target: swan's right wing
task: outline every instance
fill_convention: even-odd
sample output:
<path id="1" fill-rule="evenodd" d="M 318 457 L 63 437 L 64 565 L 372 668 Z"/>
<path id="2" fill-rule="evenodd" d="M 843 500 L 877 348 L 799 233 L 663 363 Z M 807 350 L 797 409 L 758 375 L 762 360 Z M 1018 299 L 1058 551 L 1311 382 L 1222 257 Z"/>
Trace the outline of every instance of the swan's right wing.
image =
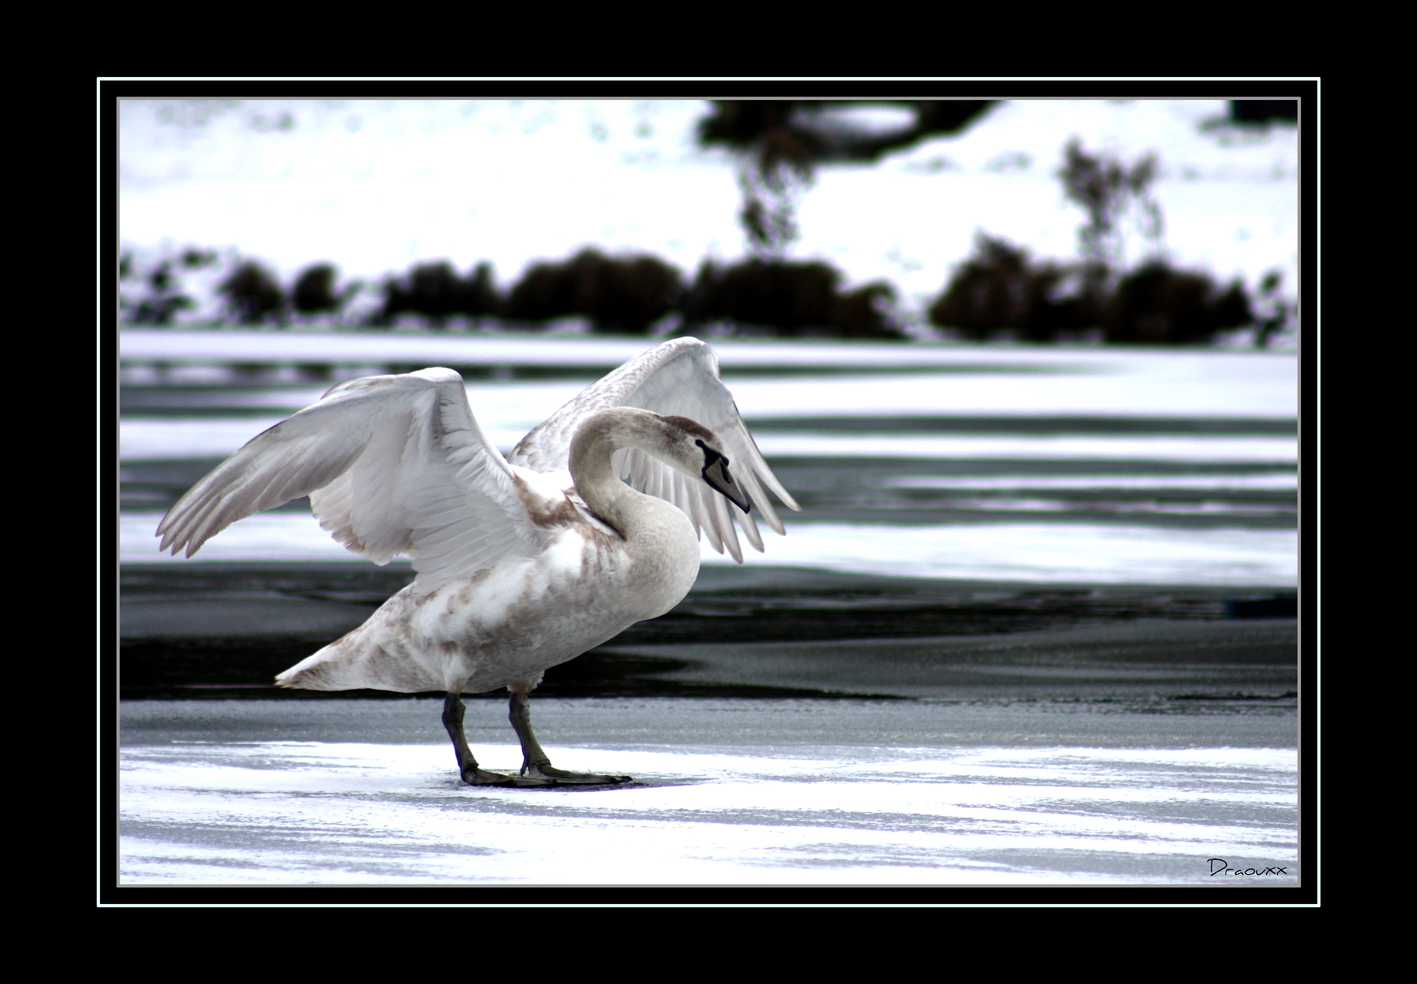
<path id="1" fill-rule="evenodd" d="M 208 539 L 237 520 L 308 494 L 317 519 L 342 545 L 380 565 L 399 555 L 412 557 L 419 583 L 431 588 L 488 567 L 509 553 L 533 554 L 547 534 L 529 520 L 523 483 L 481 430 L 471 412 L 460 375 L 449 369 L 427 369 L 410 374 L 359 378 L 332 388 L 320 401 L 255 437 L 188 491 L 158 525 L 162 550 L 185 550 L 189 558 Z"/>
<path id="2" fill-rule="evenodd" d="M 720 376 L 717 358 L 710 346 L 696 338 L 686 337 L 665 342 L 618 368 L 581 393 L 526 436 L 511 453 L 509 461 L 538 471 L 559 473 L 567 469 L 571 439 L 584 421 L 603 408 L 626 406 L 687 417 L 712 430 L 722 443 L 733 476 L 766 523 L 779 534 L 786 532 L 764 487 L 793 510 L 800 508 L 768 467 Z M 741 563 L 742 555 L 734 524 L 735 518 L 755 550 L 763 551 L 762 539 L 752 514 L 730 510 L 727 500 L 704 484 L 692 480 L 639 449 L 623 449 L 615 453 L 614 466 L 638 490 L 663 498 L 679 507 L 720 553 L 725 549 Z"/>

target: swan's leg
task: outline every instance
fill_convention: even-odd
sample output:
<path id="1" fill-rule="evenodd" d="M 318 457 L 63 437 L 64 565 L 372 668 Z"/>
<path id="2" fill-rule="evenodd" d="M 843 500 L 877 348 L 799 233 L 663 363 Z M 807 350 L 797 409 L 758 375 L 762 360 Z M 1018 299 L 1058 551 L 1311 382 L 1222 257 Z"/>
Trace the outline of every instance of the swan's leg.
<path id="1" fill-rule="evenodd" d="M 522 776 L 549 780 L 556 783 L 592 785 L 597 784 L 612 784 L 630 781 L 632 777 L 577 773 L 559 769 L 551 765 L 548 757 L 537 740 L 531 727 L 528 696 L 531 686 L 513 686 L 510 704 L 510 720 L 520 740 L 524 755 L 524 760 L 521 772 Z"/>
<path id="2" fill-rule="evenodd" d="M 463 726 L 465 707 L 458 694 L 447 693 L 442 720 L 452 742 L 463 782 L 473 785 L 524 786 L 553 784 L 553 780 L 537 778 L 524 779 L 519 777 L 481 770 L 472 754 L 466 739 Z"/>

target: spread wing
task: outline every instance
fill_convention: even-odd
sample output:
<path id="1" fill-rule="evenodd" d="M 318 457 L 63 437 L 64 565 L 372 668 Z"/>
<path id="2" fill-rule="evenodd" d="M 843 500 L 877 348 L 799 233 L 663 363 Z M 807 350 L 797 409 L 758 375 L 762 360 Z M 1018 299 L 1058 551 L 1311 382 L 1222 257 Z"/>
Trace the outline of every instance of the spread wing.
<path id="1" fill-rule="evenodd" d="M 685 337 L 666 342 L 615 370 L 573 399 L 519 442 L 508 461 L 538 472 L 567 473 L 571 438 L 584 420 L 601 409 L 617 406 L 637 407 L 661 414 L 688 417 L 715 432 L 729 461 L 731 473 L 768 525 L 780 535 L 786 532 L 763 486 L 794 511 L 801 509 L 769 469 L 740 415 L 731 394 L 720 380 L 717 356 L 707 344 L 695 338 Z M 740 563 L 742 556 L 733 521 L 735 516 L 751 545 L 761 553 L 764 545 L 752 513 L 732 511 L 724 497 L 636 448 L 617 451 L 613 466 L 636 489 L 662 498 L 680 507 L 720 554 L 725 548 Z"/>
<path id="2" fill-rule="evenodd" d="M 461 377 L 451 369 L 433 368 L 407 374 L 360 378 L 334 387 L 321 400 L 254 438 L 189 490 L 166 515 L 158 527 L 162 549 L 193 555 L 205 541 L 239 519 L 308 494 L 319 523 L 347 548 L 381 565 L 398 555 L 412 556 L 419 583 L 431 588 L 490 566 L 508 554 L 532 555 L 549 533 L 532 524 L 521 495 L 535 494 L 486 437 L 471 413 Z"/>

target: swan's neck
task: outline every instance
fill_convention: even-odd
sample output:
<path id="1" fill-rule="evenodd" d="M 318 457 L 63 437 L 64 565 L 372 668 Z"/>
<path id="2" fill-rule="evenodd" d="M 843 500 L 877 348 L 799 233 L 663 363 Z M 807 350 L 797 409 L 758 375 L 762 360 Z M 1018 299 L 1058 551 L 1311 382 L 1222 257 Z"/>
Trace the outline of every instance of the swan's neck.
<path id="1" fill-rule="evenodd" d="M 636 447 L 663 458 L 662 449 L 672 441 L 667 424 L 652 412 L 632 408 L 618 407 L 596 413 L 578 431 L 571 443 L 568 465 L 577 491 L 593 513 L 630 540 L 658 506 L 668 505 L 660 500 L 632 489 L 616 475 L 612 466 L 612 456 L 619 448 Z"/>

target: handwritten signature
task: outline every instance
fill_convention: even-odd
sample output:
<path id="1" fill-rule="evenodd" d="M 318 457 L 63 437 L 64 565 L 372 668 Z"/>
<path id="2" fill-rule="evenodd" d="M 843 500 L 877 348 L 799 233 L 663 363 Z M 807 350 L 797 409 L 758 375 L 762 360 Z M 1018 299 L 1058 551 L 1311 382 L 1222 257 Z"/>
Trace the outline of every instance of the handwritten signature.
<path id="1" fill-rule="evenodd" d="M 1235 875 L 1262 876 L 1267 875 L 1288 875 L 1287 866 L 1267 866 L 1263 868 L 1248 867 L 1244 868 L 1231 868 L 1224 858 L 1210 858 L 1206 860 L 1210 867 L 1210 876 L 1226 874 Z"/>

